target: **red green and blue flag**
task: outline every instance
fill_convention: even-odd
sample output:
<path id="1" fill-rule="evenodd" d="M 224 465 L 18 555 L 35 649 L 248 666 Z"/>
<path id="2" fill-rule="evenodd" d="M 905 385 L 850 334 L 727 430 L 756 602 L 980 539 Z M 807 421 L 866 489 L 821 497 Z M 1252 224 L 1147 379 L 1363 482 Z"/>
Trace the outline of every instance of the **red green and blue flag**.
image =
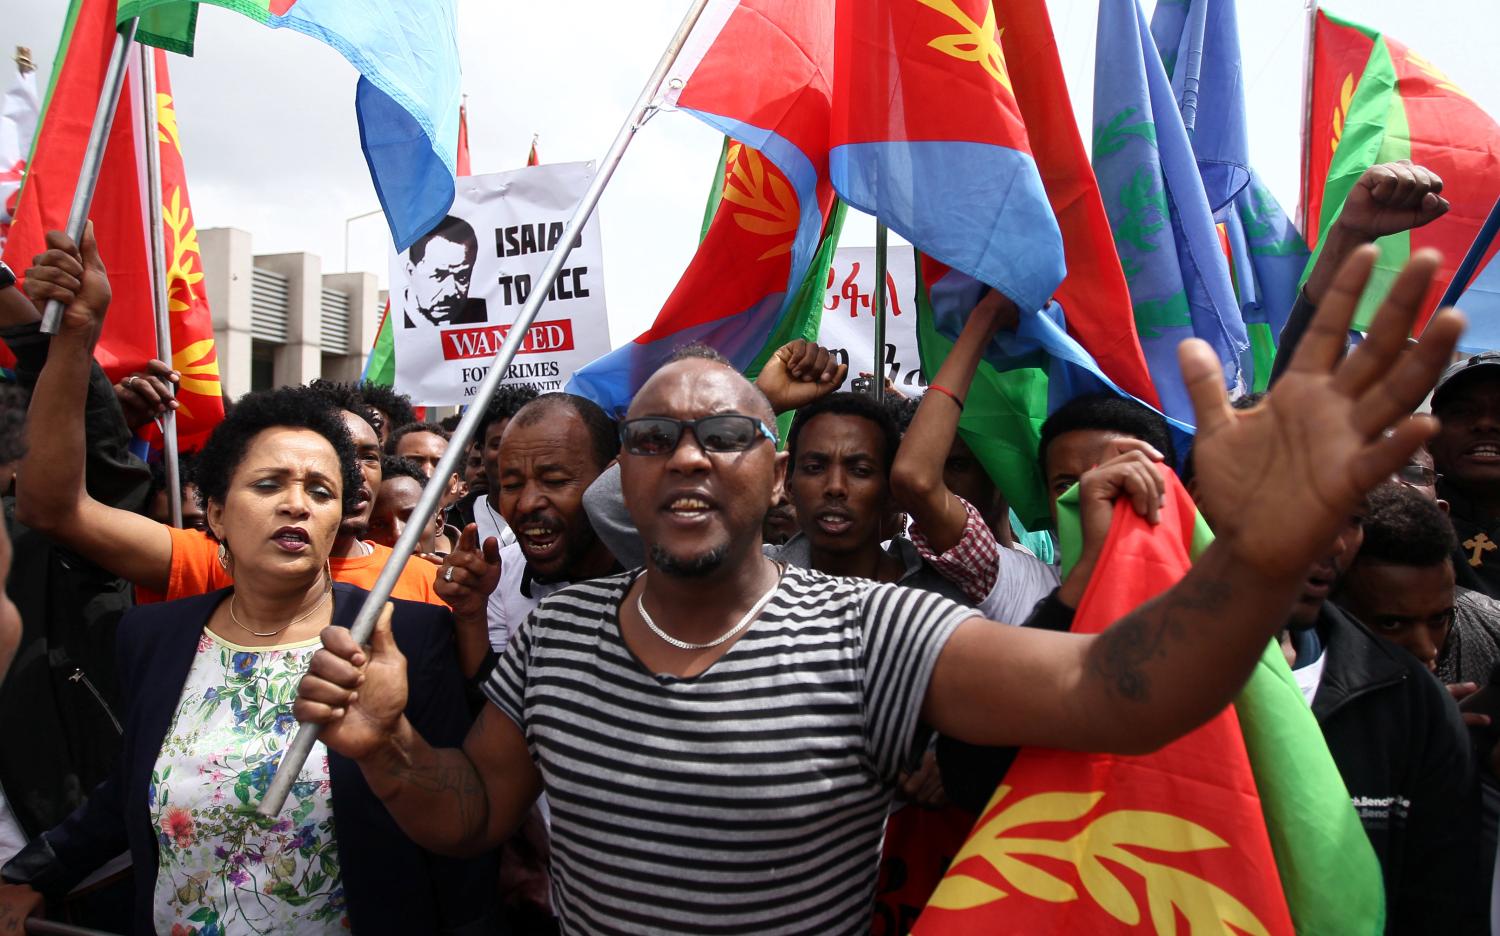
<path id="1" fill-rule="evenodd" d="M 1190 139 L 1160 55 L 1136 0 L 1101 0 L 1098 21 L 1093 117 L 1094 131 L 1093 164 L 1130 289 L 1137 328 L 1165 414 L 1190 424 L 1194 414 L 1177 365 L 1177 347 L 1183 339 L 1195 336 L 1208 342 L 1218 355 L 1231 390 L 1248 386 L 1240 359 L 1250 346 L 1209 198 Z M 1232 174 L 1222 185 L 1225 193 L 1232 188 Z"/>
<path id="2" fill-rule="evenodd" d="M 714 348 L 752 377 L 781 343 L 816 331 L 826 275 L 841 217 L 828 175 L 828 141 L 833 59 L 833 5 L 802 0 L 719 0 L 706 7 L 670 79 L 668 100 L 733 139 L 724 156 L 719 200 L 696 255 L 649 330 L 631 342 L 577 371 L 567 389 L 594 400 L 612 414 L 623 413 L 638 388 L 679 346 L 699 342 Z"/>
<path id="3" fill-rule="evenodd" d="M 454 199 L 460 89 L 455 0 L 201 0 L 240 12 L 270 28 L 290 28 L 334 47 L 361 73 L 354 100 L 362 147 L 397 250 L 403 250 L 446 215 Z M 172 51 L 192 55 L 199 0 L 120 0 L 117 21 L 139 18 L 137 40 Z"/>
<path id="4" fill-rule="evenodd" d="M 1444 180 L 1449 212 L 1427 225 L 1377 240 L 1380 255 L 1355 320 L 1355 329 L 1366 329 L 1374 311 L 1413 252 L 1424 247 L 1436 247 L 1444 256 L 1416 330 L 1422 330 L 1500 194 L 1500 125 L 1432 62 L 1388 35 L 1319 10 L 1314 30 L 1312 109 L 1303 167 L 1313 244 L 1335 218 L 1356 181 L 1370 165 L 1404 159 L 1433 170 Z M 1496 347 L 1500 337 L 1500 306 L 1487 298 L 1494 294 L 1471 287 L 1463 298 L 1471 324 L 1460 343 L 1465 352 Z M 1489 263 L 1500 246 L 1492 243 L 1482 259 Z M 1497 274 L 1480 275 L 1488 285 Z"/>

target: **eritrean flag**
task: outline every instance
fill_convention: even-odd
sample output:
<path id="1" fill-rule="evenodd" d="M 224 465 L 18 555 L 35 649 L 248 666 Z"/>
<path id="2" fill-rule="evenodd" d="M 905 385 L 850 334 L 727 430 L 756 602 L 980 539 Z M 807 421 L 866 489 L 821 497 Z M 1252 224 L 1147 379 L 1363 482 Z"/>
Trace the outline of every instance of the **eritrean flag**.
<path id="1" fill-rule="evenodd" d="M 577 371 L 567 390 L 591 398 L 614 415 L 624 412 L 637 389 L 678 346 L 701 342 L 723 353 L 737 368 L 752 376 L 781 342 L 806 335 L 811 310 L 821 305 L 825 278 L 840 218 L 828 173 L 828 135 L 833 63 L 833 5 L 802 0 L 713 0 L 703 12 L 670 78 L 668 100 L 734 140 L 725 154 L 719 200 L 699 249 L 650 329 L 631 342 Z"/>
<path id="2" fill-rule="evenodd" d="M 101 255 L 108 269 L 113 298 L 94 356 L 113 381 L 144 369 L 147 361 L 157 357 L 148 209 L 152 195 L 161 199 L 173 368 L 180 370 L 178 433 L 184 451 L 200 443 L 223 417 L 218 361 L 200 254 L 181 153 L 180 128 L 164 54 L 156 55 L 158 137 L 154 142 L 145 140 L 146 112 L 138 59 L 133 56 L 107 142 L 90 213 Z M 74 0 L 69 9 L 5 253 L 14 268 L 23 272 L 44 248 L 47 230 L 64 230 L 114 40 L 114 0 Z M 161 191 L 152 194 L 147 187 L 144 154 L 148 143 L 159 147 Z M 0 347 L 0 362 L 10 363 L 9 351 Z"/>
<path id="3" fill-rule="evenodd" d="M 1122 756 L 1023 748 L 913 930 L 914 936 L 1116 932 L 1293 934 L 1237 713 L 1228 708 L 1205 725 L 1150 755 Z M 1117 505 L 1109 536 L 1075 618 L 1074 632 L 1094 634 L 1177 583 L 1210 537 L 1185 489 L 1172 474 L 1158 525 L 1152 526 L 1123 501 Z M 1288 759 L 1309 754 L 1315 764 L 1333 768 L 1316 724 L 1286 672 L 1290 693 L 1281 709 L 1310 743 L 1283 752 Z M 1065 553 L 1078 553 L 1077 486 L 1058 503 Z M 1351 908 L 1349 924 L 1334 931 L 1374 934 L 1359 925 L 1358 908 Z M 1340 856 L 1323 853 L 1334 867 Z"/>
<path id="4" fill-rule="evenodd" d="M 355 103 L 363 150 L 398 252 L 444 218 L 454 199 L 460 89 L 455 0 L 201 0 L 239 12 L 271 28 L 290 28 L 334 47 L 360 72 Z M 118 21 L 139 17 L 137 40 L 175 52 L 192 55 L 199 0 L 120 0 Z"/>
<path id="5" fill-rule="evenodd" d="M 1046 309 L 1023 315 L 1020 334 L 1002 335 L 976 373 L 959 426 L 961 436 L 995 480 L 1028 530 L 1051 527 L 1049 502 L 1036 457 L 1040 428 L 1052 409 L 1079 393 L 1112 390 L 1154 406 L 1159 403 L 1135 329 L 1130 296 L 1097 184 L 1075 119 L 1044 0 L 1015 0 L 999 6 L 993 27 L 1000 39 L 1012 87 L 1042 184 L 1059 228 L 1068 272 Z M 986 289 L 978 280 L 928 257 L 919 260 L 918 337 L 924 370 L 935 374 L 968 314 Z"/>
<path id="6" fill-rule="evenodd" d="M 1421 331 L 1500 194 L 1500 125 L 1435 65 L 1390 36 L 1319 10 L 1315 27 L 1310 127 L 1303 167 L 1309 213 L 1309 237 L 1313 244 L 1337 215 L 1358 177 L 1371 165 L 1404 159 L 1429 168 L 1443 178 L 1450 209 L 1442 218 L 1416 229 L 1379 239 L 1380 255 L 1355 320 L 1355 328 L 1365 330 L 1375 309 L 1413 252 L 1423 247 L 1437 247 L 1445 257 L 1415 331 Z M 1485 301 L 1487 293 L 1471 291 L 1465 307 L 1474 323 L 1462 343 L 1465 350 L 1482 350 L 1500 336 L 1500 328 L 1487 324 L 1500 318 L 1500 304 Z M 1500 245 L 1492 245 L 1484 258 L 1488 264 Z"/>

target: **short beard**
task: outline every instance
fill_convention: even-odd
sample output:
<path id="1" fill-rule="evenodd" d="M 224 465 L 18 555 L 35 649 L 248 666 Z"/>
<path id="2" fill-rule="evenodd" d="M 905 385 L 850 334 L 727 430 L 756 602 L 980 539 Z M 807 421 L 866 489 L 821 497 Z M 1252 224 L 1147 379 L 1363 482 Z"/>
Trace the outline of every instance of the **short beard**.
<path id="1" fill-rule="evenodd" d="M 652 562 L 656 569 L 667 575 L 678 578 L 700 578 L 708 575 L 721 567 L 728 554 L 728 543 L 716 548 L 688 559 L 683 559 L 672 555 L 658 544 L 652 544 L 650 551 Z"/>
<path id="2" fill-rule="evenodd" d="M 362 541 L 366 539 L 370 526 L 368 518 L 364 519 L 351 519 L 342 520 L 337 532 L 341 536 L 349 536 L 356 540 Z"/>

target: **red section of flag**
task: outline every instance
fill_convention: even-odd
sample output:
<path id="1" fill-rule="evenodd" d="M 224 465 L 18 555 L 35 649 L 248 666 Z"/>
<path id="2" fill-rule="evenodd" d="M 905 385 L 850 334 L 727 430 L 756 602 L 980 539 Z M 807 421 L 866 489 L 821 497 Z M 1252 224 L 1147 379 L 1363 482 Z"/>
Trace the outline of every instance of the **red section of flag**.
<path id="1" fill-rule="evenodd" d="M 182 374 L 178 392 L 177 429 L 180 449 L 187 451 L 200 447 L 224 416 L 220 374 L 211 313 L 206 294 L 205 274 L 189 197 L 179 132 L 180 127 L 168 69 L 168 54 L 157 48 L 155 55 L 160 173 L 164 254 L 173 367 Z M 114 188 L 100 188 L 95 199 L 96 208 L 120 196 Z"/>
<path id="2" fill-rule="evenodd" d="M 811 159 L 820 176 L 825 176 L 832 83 L 834 4 L 801 0 L 740 0 L 678 99 L 679 106 L 733 119 L 757 128 L 774 131 Z"/>
<path id="3" fill-rule="evenodd" d="M 903 141 L 956 141 L 991 144 L 1029 153 L 1026 128 L 1014 95 L 1010 73 L 996 35 L 995 12 L 990 0 L 839 0 L 834 97 L 836 101 L 831 145 Z"/>
<path id="4" fill-rule="evenodd" d="M 1128 287 L 1099 190 L 1070 101 L 1056 43 L 1044 0 L 1014 0 L 997 6 L 1004 51 L 1034 157 L 1063 237 L 1068 274 L 1054 294 L 1064 310 L 1069 333 L 1092 355 L 1102 371 L 1127 392 L 1152 406 L 1161 406 L 1137 335 Z"/>
<path id="5" fill-rule="evenodd" d="M 1303 161 L 1303 182 L 1306 195 L 1306 222 L 1303 233 L 1310 246 L 1316 246 L 1319 235 L 1324 189 L 1333 155 L 1341 138 L 1350 103 L 1374 47 L 1375 39 L 1360 28 L 1331 20 L 1322 10 L 1316 12 L 1310 104 L 1309 131 Z"/>
<path id="6" fill-rule="evenodd" d="M 456 175 L 461 177 L 471 175 L 471 170 L 469 140 L 469 133 L 467 123 L 466 105 L 461 104 L 460 108 L 458 140 L 456 154 Z"/>
<path id="7" fill-rule="evenodd" d="M 5 260 L 23 277 L 34 256 L 45 251 L 45 232 L 65 228 L 114 39 L 115 6 L 114 0 L 83 0 L 59 68 L 37 131 L 32 160 L 5 248 Z M 120 105 L 107 145 L 96 192 L 90 213 L 101 256 L 109 272 L 113 297 L 95 355 L 114 381 L 144 368 L 146 361 L 156 356 L 144 204 L 144 168 L 139 162 L 136 135 L 141 125 L 141 90 L 135 74 L 122 92 Z M 11 363 L 9 351 L 0 346 L 0 363 Z"/>
<path id="8" fill-rule="evenodd" d="M 1419 332 L 1429 318 L 1500 195 L 1500 125 L 1433 63 L 1387 35 L 1382 37 L 1387 46 L 1398 79 L 1397 90 L 1405 109 L 1412 162 L 1434 171 L 1444 182 L 1444 194 L 1451 207 L 1443 217 L 1410 232 L 1410 249 L 1435 248 L 1443 253 L 1443 262 L 1431 288 Z M 1478 270 L 1495 256 L 1500 247 L 1500 240 L 1491 244 Z"/>
<path id="9" fill-rule="evenodd" d="M 1236 715 L 1231 707 L 1202 727 L 1153 754 L 1138 757 L 1106 756 L 1030 748 L 1023 750 L 914 930 L 916 936 L 1121 932 L 1149 925 L 1156 932 L 1261 932 L 1290 935 L 1293 931 Z M 1151 526 L 1123 500 L 1117 506 L 1110 535 L 1075 619 L 1075 633 L 1095 633 L 1171 586 L 1189 570 L 1195 510 L 1184 488 L 1172 475 L 1159 526 Z"/>
<path id="10" fill-rule="evenodd" d="M 536 166 L 540 164 L 539 155 L 537 145 L 537 140 L 534 138 L 529 149 L 526 166 L 531 167 Z"/>

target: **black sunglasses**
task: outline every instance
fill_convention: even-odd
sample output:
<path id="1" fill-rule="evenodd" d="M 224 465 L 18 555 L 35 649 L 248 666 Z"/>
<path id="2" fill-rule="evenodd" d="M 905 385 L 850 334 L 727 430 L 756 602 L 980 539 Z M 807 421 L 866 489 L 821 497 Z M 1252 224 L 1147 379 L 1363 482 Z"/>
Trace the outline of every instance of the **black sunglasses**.
<path id="1" fill-rule="evenodd" d="M 705 417 L 697 420 L 681 420 L 668 417 L 650 417 L 627 420 L 620 425 L 620 438 L 625 451 L 633 455 L 649 456 L 668 455 L 675 451 L 685 430 L 691 430 L 702 450 L 715 453 L 744 452 L 763 438 L 776 443 L 776 436 L 757 418 L 736 414 L 725 414 Z"/>

